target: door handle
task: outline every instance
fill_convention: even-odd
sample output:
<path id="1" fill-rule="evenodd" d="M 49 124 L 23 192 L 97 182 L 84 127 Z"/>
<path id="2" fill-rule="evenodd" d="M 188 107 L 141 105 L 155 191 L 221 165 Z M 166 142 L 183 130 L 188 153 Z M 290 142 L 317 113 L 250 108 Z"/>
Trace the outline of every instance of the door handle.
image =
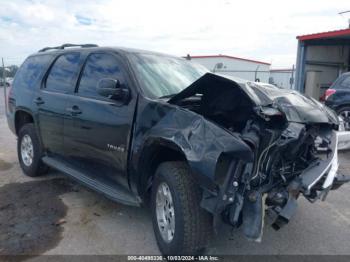
<path id="1" fill-rule="evenodd" d="M 81 114 L 82 112 L 78 106 L 73 106 L 70 108 L 66 108 L 66 111 L 70 113 L 70 114 L 74 116 L 75 115 Z"/>
<path id="2" fill-rule="evenodd" d="M 45 103 L 43 99 L 40 97 L 36 97 L 38 98 L 34 99 L 34 103 L 38 104 L 36 105 L 41 105 Z"/>

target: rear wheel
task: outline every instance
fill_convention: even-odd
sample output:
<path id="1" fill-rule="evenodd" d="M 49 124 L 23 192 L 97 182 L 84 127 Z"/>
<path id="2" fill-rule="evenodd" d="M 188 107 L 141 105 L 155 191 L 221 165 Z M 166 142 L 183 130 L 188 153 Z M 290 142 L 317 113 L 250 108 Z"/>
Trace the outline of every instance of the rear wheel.
<path id="1" fill-rule="evenodd" d="M 160 250 L 165 255 L 193 255 L 200 254 L 205 248 L 211 237 L 212 231 L 212 220 L 210 214 L 200 207 L 201 191 L 199 187 L 195 182 L 189 168 L 185 162 L 165 162 L 158 167 L 152 187 L 152 197 L 151 204 L 153 225 L 157 242 Z"/>
<path id="2" fill-rule="evenodd" d="M 346 131 L 350 131 L 350 107 L 343 107 L 338 110 L 337 111 L 338 115 L 341 116 L 344 122 L 344 127 Z"/>
<path id="3" fill-rule="evenodd" d="M 41 175 L 45 173 L 49 168 L 43 164 L 41 160 L 42 152 L 38 137 L 35 129 L 33 124 L 29 123 L 22 126 L 18 134 L 17 149 L 19 162 L 22 169 L 24 173 L 28 176 L 33 177 Z"/>

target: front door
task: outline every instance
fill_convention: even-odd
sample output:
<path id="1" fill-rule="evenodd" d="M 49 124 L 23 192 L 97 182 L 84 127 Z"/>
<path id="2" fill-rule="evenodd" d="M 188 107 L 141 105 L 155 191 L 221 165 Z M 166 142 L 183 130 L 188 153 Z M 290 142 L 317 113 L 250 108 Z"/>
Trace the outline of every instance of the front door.
<path id="1" fill-rule="evenodd" d="M 135 100 L 132 96 L 127 103 L 115 100 L 99 95 L 96 88 L 101 79 L 117 79 L 124 86 L 130 85 L 121 59 L 115 53 L 93 53 L 88 56 L 83 69 L 77 91 L 74 96 L 71 96 L 67 102 L 67 108 L 71 113 L 70 117 L 65 120 L 64 127 L 65 141 L 64 139 L 65 154 L 77 165 L 81 168 L 86 169 L 98 176 L 109 176 L 127 188 L 127 179 L 126 175 L 127 165 L 128 149 L 131 138 L 131 132 L 135 107 Z"/>

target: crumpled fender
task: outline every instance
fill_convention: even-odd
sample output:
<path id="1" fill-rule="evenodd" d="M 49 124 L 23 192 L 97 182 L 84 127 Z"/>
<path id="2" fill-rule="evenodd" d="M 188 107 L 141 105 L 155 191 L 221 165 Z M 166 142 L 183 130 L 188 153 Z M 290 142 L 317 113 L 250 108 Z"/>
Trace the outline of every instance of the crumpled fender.
<path id="1" fill-rule="evenodd" d="M 193 112 L 168 103 L 144 101 L 140 101 L 137 116 L 134 134 L 133 153 L 133 162 L 137 167 L 143 151 L 154 142 L 163 141 L 176 145 L 182 152 L 186 158 L 189 165 L 196 174 L 214 180 L 217 161 L 222 153 L 231 154 L 238 158 L 248 161 L 253 161 L 253 156 L 252 151 L 246 143 L 242 141 L 239 134 L 232 133 L 207 120 L 202 116 Z"/>

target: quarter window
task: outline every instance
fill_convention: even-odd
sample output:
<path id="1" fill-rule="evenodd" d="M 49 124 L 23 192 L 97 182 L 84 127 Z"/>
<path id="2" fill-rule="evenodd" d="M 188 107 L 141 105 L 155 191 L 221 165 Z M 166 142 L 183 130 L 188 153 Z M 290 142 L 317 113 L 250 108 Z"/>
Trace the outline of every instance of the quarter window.
<path id="1" fill-rule="evenodd" d="M 65 93 L 66 92 L 73 91 L 75 86 L 75 81 L 79 72 L 80 57 L 80 53 L 66 53 L 68 54 L 61 55 L 55 62 L 50 72 L 46 81 L 46 89 L 52 91 L 61 92 Z"/>
<path id="2" fill-rule="evenodd" d="M 350 88 L 350 76 L 346 76 L 348 77 L 344 78 L 340 84 L 341 87 L 344 88 Z"/>
<path id="3" fill-rule="evenodd" d="M 79 87 L 79 91 L 78 91 L 81 96 L 88 97 L 101 97 L 97 92 L 96 88 L 99 81 L 104 78 L 108 78 L 117 79 L 122 82 L 123 82 L 122 72 L 117 59 L 111 54 L 96 53 L 89 56 L 86 62 L 80 82 Z"/>
<path id="4" fill-rule="evenodd" d="M 18 86 L 16 85 L 25 86 L 29 88 L 29 89 L 33 89 L 39 79 L 43 74 L 47 67 L 52 57 L 51 55 L 37 55 L 39 56 L 34 56 L 27 58 L 18 71 L 15 77 L 14 81 L 13 86 Z"/>

